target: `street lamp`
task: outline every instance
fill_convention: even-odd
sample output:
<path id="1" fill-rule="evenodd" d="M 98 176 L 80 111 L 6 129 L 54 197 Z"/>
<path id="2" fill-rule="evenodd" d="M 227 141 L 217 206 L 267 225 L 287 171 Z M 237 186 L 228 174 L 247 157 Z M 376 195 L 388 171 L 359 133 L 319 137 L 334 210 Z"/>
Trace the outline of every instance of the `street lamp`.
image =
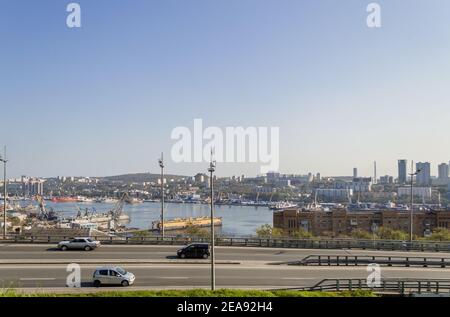
<path id="1" fill-rule="evenodd" d="M 164 166 L 163 153 L 161 153 L 161 157 L 158 161 L 159 165 L 161 169 L 161 214 L 161 223 L 160 221 L 161 229 L 160 227 L 162 237 L 164 241 L 165 232 L 164 231 Z"/>
<path id="2" fill-rule="evenodd" d="M 413 186 L 414 176 L 418 175 L 421 171 L 419 168 L 414 174 L 412 171 L 412 173 L 409 174 L 411 179 L 410 187 L 411 193 L 411 199 L 410 218 L 410 241 L 412 244 L 413 238 L 413 205 L 414 201 L 413 190 Z M 413 162 L 411 169 L 413 171 L 414 167 L 413 168 L 414 163 Z"/>
<path id="3" fill-rule="evenodd" d="M 215 255 L 214 251 L 215 241 L 214 218 L 214 203 L 213 182 L 213 174 L 215 170 L 216 166 L 216 162 L 211 159 L 210 166 L 207 171 L 210 172 L 210 200 L 211 222 L 211 290 L 215 291 Z"/>
<path id="4" fill-rule="evenodd" d="M 3 196 L 4 194 L 4 200 L 3 226 L 3 239 L 6 239 L 7 227 L 6 219 L 7 207 L 7 189 L 6 170 L 6 166 L 8 161 L 6 159 L 6 146 L 5 148 L 4 153 L 5 158 L 2 158 L 0 154 L 0 162 L 3 162 L 4 166 L 4 180 L 3 187 L 4 191 Z"/>

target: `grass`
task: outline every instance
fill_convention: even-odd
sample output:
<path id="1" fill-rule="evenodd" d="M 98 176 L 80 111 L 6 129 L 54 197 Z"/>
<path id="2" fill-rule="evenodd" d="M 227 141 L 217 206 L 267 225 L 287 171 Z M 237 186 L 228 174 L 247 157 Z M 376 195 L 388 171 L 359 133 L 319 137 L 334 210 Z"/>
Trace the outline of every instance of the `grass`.
<path id="1" fill-rule="evenodd" d="M 308 291 L 276 290 L 272 291 L 246 290 L 222 289 L 214 291 L 200 289 L 190 290 L 168 290 L 154 291 L 150 290 L 136 291 L 108 291 L 77 293 L 25 293 L 10 289 L 5 290 L 0 290 L 0 297 L 375 297 L 376 295 L 370 291 L 354 291 L 332 292 Z"/>

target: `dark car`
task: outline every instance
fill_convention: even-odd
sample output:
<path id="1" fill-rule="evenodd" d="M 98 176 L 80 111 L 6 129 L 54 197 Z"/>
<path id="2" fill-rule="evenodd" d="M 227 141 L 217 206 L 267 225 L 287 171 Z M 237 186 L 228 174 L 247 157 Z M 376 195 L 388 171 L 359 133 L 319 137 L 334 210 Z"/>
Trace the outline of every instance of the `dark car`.
<path id="1" fill-rule="evenodd" d="M 195 244 L 191 244 L 181 249 L 177 250 L 177 254 L 178 258 L 200 258 L 207 259 L 210 255 L 209 244 L 201 243 L 197 243 Z"/>

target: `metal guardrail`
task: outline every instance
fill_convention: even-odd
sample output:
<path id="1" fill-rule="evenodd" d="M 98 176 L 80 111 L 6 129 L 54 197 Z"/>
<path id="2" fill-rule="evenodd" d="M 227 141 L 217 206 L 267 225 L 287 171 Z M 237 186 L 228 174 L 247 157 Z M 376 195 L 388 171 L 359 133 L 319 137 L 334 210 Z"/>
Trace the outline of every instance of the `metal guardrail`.
<path id="1" fill-rule="evenodd" d="M 388 240 L 360 240 L 338 239 L 301 239 L 279 238 L 231 237 L 216 237 L 216 246 L 268 247 L 273 248 L 323 249 L 352 249 L 394 251 L 415 251 L 450 252 L 450 242 L 440 242 L 418 241 L 409 242 Z M 163 238 L 161 237 L 124 237 L 116 236 L 112 237 L 106 236 L 91 236 L 91 238 L 98 240 L 105 244 L 131 244 L 166 245 L 177 245 L 197 242 L 202 243 L 208 243 L 210 238 L 168 237 Z M 34 235 L 30 236 L 16 235 L 8 235 L 6 239 L 0 239 L 0 242 L 17 243 L 54 243 L 71 238 L 71 236 L 62 236 Z"/>
<path id="2" fill-rule="evenodd" d="M 296 290 L 319 291 L 343 291 L 366 290 L 370 290 L 376 293 L 393 292 L 402 294 L 419 293 L 419 294 L 426 293 L 431 293 L 438 294 L 446 292 L 450 292 L 450 279 L 383 279 L 378 287 L 369 286 L 366 279 L 324 279 L 312 287 L 298 288 Z"/>
<path id="3" fill-rule="evenodd" d="M 390 256 L 368 256 L 354 255 L 350 256 L 328 255 L 311 255 L 306 257 L 301 261 L 289 263 L 291 265 L 298 265 L 335 266 L 351 266 L 366 265 L 374 263 L 386 266 L 403 266 L 408 267 L 412 266 L 431 267 L 436 267 L 445 268 L 450 266 L 450 258 L 424 257 L 412 257 Z"/>

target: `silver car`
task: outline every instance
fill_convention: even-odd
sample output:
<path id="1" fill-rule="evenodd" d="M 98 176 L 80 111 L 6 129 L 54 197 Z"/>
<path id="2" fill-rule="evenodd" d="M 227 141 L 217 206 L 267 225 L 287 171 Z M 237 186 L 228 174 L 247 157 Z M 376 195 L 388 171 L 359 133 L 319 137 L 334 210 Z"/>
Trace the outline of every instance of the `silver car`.
<path id="1" fill-rule="evenodd" d="M 96 288 L 103 284 L 108 285 L 117 285 L 128 286 L 134 284 L 135 279 L 135 275 L 132 273 L 127 271 L 120 267 L 116 266 L 110 266 L 104 267 L 97 268 L 93 275 L 93 284 Z"/>
<path id="2" fill-rule="evenodd" d="M 71 249 L 76 249 L 88 251 L 95 249 L 100 246 L 100 242 L 99 241 L 95 241 L 89 238 L 85 238 L 79 237 L 80 238 L 76 238 L 66 241 L 62 241 L 58 243 L 58 248 L 63 251 L 65 251 Z"/>

